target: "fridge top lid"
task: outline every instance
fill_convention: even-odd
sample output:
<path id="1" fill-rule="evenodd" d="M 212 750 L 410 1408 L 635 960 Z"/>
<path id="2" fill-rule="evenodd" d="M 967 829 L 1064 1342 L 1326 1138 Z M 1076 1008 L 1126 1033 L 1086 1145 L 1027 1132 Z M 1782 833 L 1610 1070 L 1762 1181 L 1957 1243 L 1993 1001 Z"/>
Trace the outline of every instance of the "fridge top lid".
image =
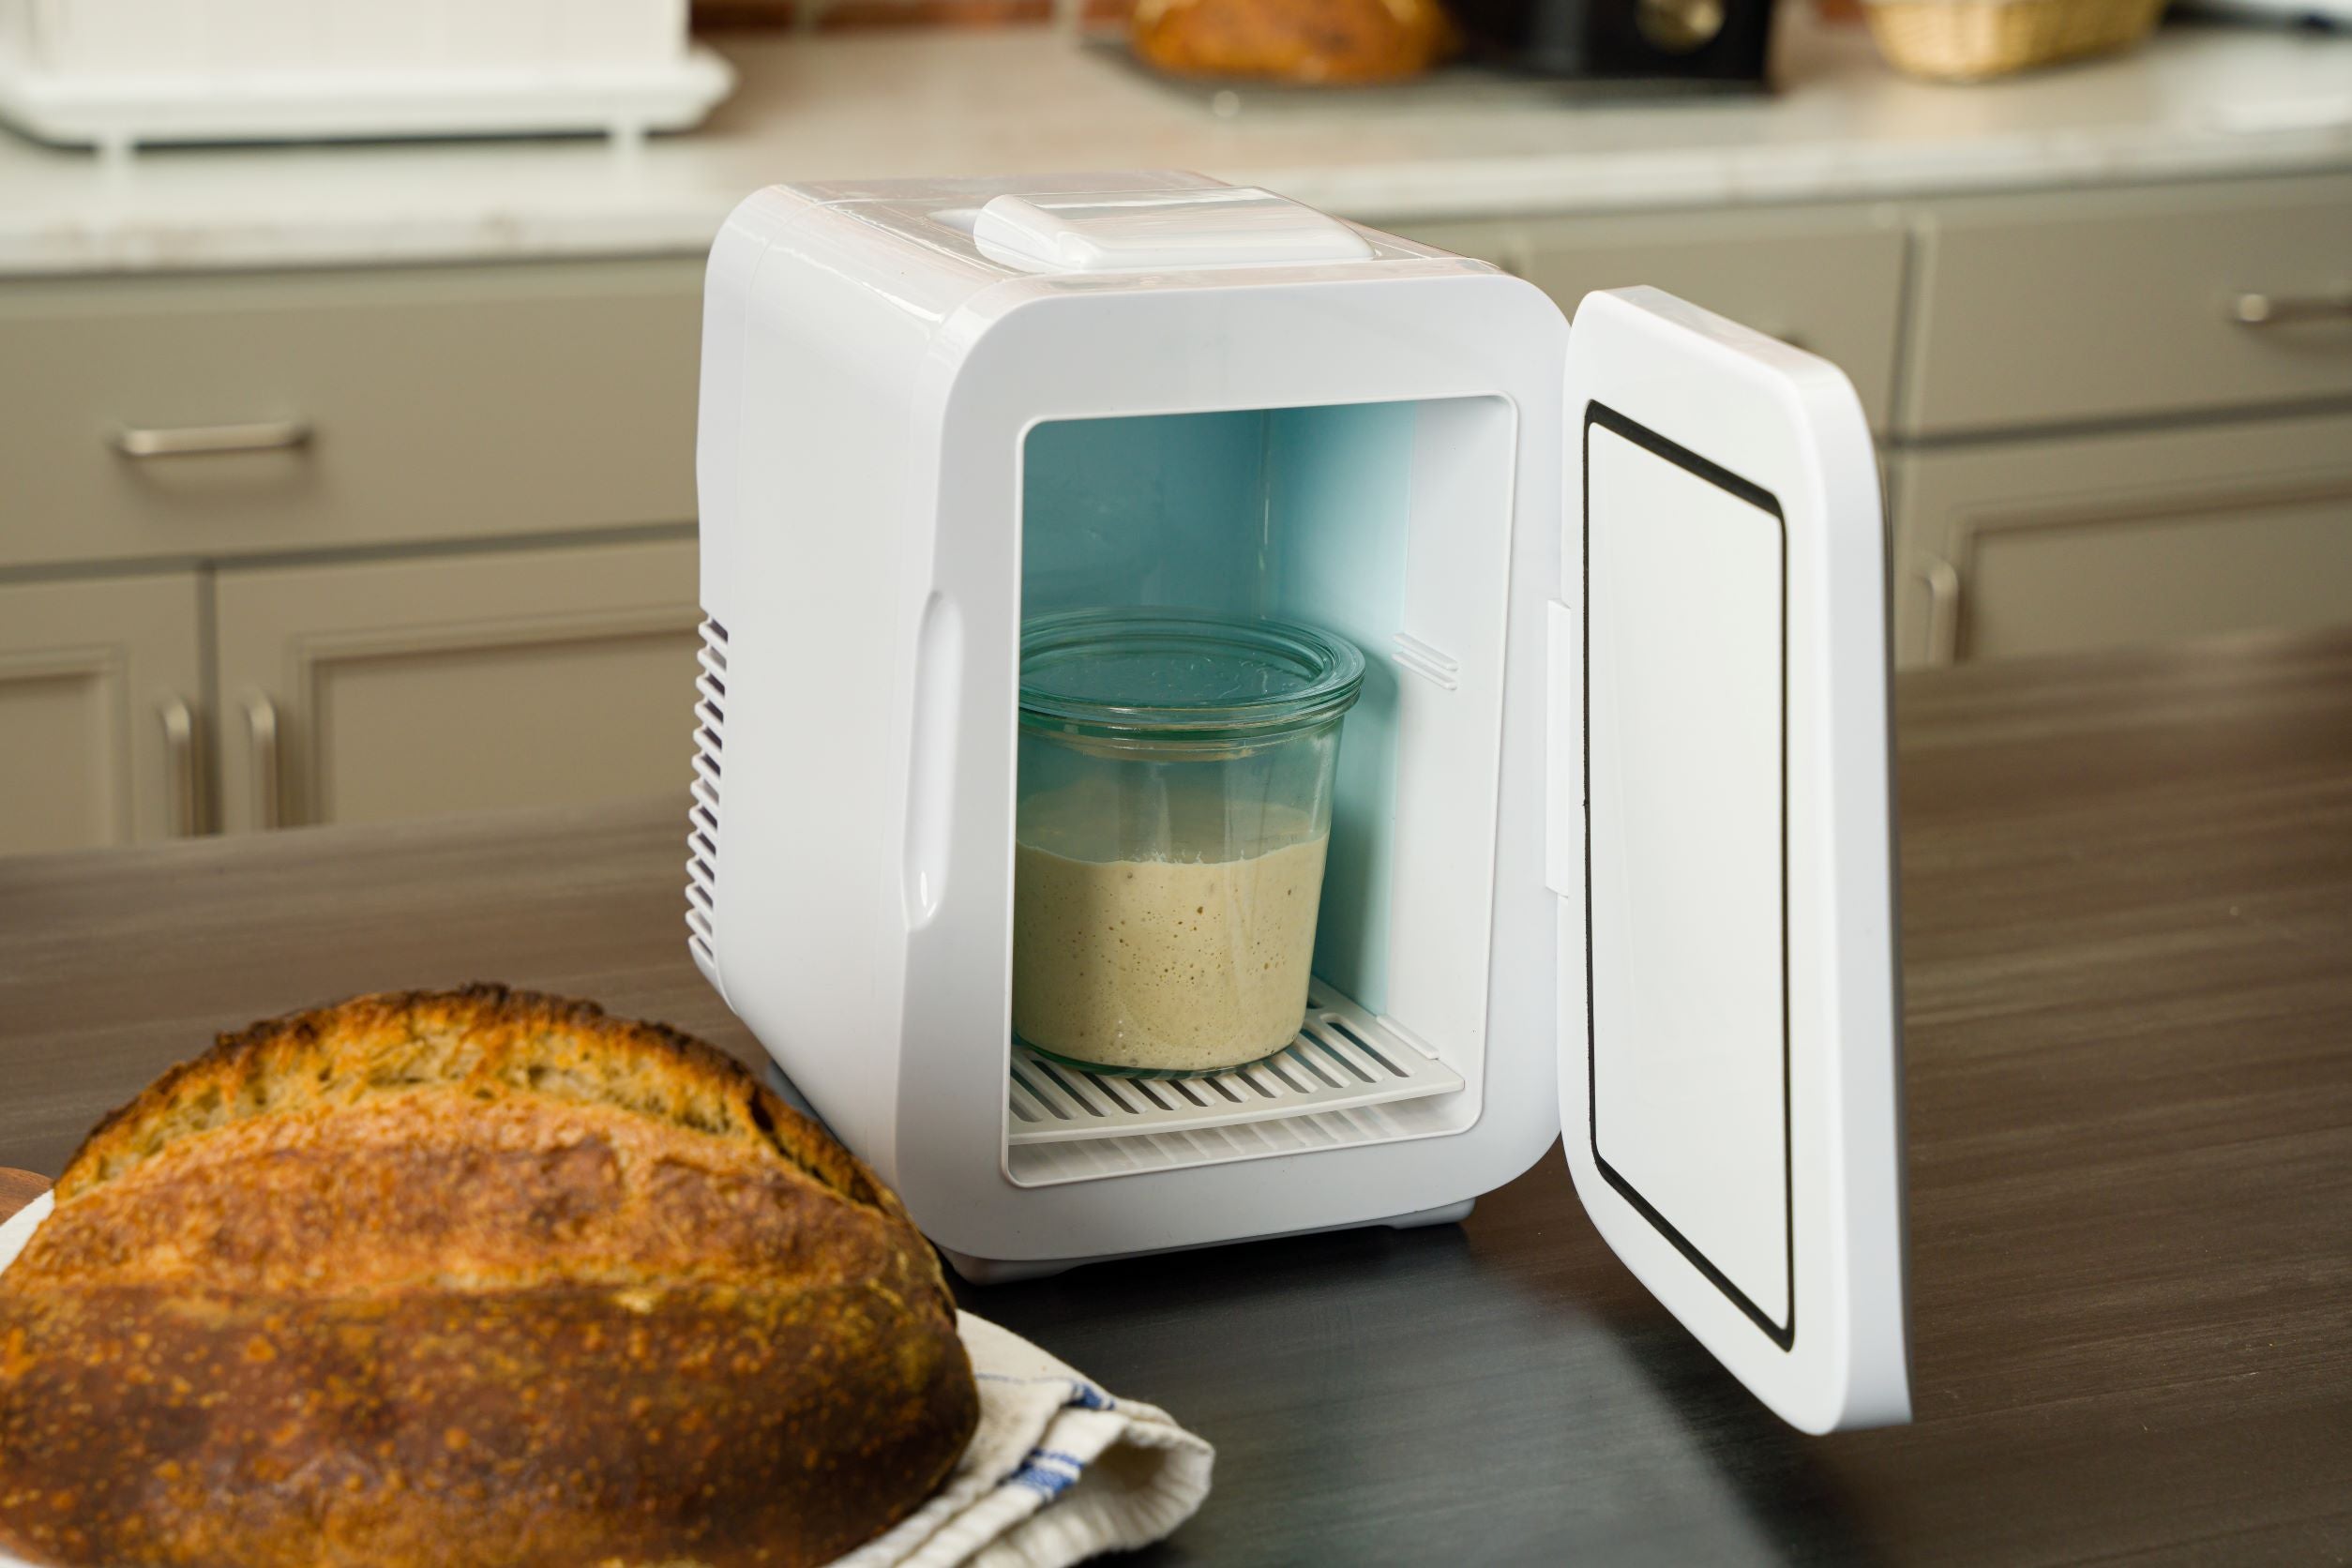
<path id="1" fill-rule="evenodd" d="M 961 207 L 975 209 L 996 196 L 1008 193 L 1034 196 L 1111 190 L 1201 191 L 1230 188 L 1224 182 L 1182 170 L 1108 171 L 1096 170 L 1029 174 L 797 182 L 780 187 L 809 204 L 881 204 L 910 208 Z"/>
<path id="2" fill-rule="evenodd" d="M 886 277 L 893 291 L 915 290 L 935 312 L 942 300 L 1014 279 L 1059 293 L 1112 293 L 1160 287 L 1354 279 L 1398 271 L 1435 276 L 1496 269 L 1434 248 L 1352 226 L 1271 192 L 1174 171 L 1124 171 L 949 179 L 772 186 L 747 199 L 729 223 L 766 244 L 802 245 L 821 232 L 835 240 L 855 234 L 847 250 L 827 249 L 827 265 Z"/>
<path id="3" fill-rule="evenodd" d="M 1354 228 L 1259 188 L 1184 189 L 1116 189 L 1034 196 L 998 194 L 979 208 L 972 230 L 975 246 L 989 260 L 1025 271 L 1102 273 L 1371 260 L 1374 249 Z"/>

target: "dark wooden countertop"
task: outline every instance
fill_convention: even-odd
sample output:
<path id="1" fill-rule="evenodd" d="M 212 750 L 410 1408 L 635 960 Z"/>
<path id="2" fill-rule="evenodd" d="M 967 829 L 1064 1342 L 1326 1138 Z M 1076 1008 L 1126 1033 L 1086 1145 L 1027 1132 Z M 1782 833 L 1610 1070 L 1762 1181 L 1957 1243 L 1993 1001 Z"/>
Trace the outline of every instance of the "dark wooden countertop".
<path id="1" fill-rule="evenodd" d="M 1214 1496 L 1154 1563 L 1874 1561 L 2032 1564 L 2121 1560 L 2324 1562 L 2352 1560 L 2352 634 L 1927 673 L 1899 683 L 1916 1425 L 1807 1440 L 1764 1413 L 1640 1289 L 1590 1230 L 1556 1155 L 1486 1200 L 1461 1229 L 1311 1237 L 1101 1267 L 966 1297 L 1121 1391 L 1165 1404 L 1221 1448 Z M 327 830 L 0 863 L 0 1163 L 53 1173 L 92 1120 L 222 1027 L 352 991 L 494 978 L 599 998 L 615 1011 L 670 1020 L 756 1060 L 756 1048 L 684 956 L 679 802 L 615 809 Z"/>

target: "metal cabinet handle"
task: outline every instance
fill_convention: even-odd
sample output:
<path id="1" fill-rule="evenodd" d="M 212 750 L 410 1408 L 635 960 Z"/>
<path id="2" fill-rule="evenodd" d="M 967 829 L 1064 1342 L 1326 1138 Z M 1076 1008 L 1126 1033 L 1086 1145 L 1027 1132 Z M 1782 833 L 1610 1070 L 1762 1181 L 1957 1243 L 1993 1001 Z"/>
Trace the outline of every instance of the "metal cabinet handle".
<path id="1" fill-rule="evenodd" d="M 193 837 L 201 831 L 200 790 L 196 731 L 193 713 L 188 702 L 176 694 L 169 694 L 158 703 L 158 715 L 163 731 L 170 806 L 169 833 L 173 837 Z"/>
<path id="2" fill-rule="evenodd" d="M 115 432 L 111 443 L 125 457 L 139 460 L 169 457 L 288 450 L 304 446 L 313 438 L 313 427 L 306 420 L 291 419 L 266 422 L 168 428 L 123 428 Z"/>
<path id="3" fill-rule="evenodd" d="M 1928 655 L 1932 664 L 1948 666 L 1956 662 L 1962 597 L 1962 578 L 1953 564 L 1941 559 L 1930 559 L 1922 565 L 1920 572 L 1929 594 Z"/>
<path id="4" fill-rule="evenodd" d="M 268 696 L 258 691 L 248 691 L 241 700 L 248 726 L 252 778 L 254 824 L 266 831 L 282 825 L 279 763 L 279 727 L 276 706 Z"/>
<path id="5" fill-rule="evenodd" d="M 2262 327 L 2301 321 L 2334 319 L 2352 319 L 2352 286 L 2328 294 L 2305 295 L 2274 295 L 2259 293 L 2245 293 L 2236 295 L 2231 304 L 2230 320 L 2242 326 Z"/>

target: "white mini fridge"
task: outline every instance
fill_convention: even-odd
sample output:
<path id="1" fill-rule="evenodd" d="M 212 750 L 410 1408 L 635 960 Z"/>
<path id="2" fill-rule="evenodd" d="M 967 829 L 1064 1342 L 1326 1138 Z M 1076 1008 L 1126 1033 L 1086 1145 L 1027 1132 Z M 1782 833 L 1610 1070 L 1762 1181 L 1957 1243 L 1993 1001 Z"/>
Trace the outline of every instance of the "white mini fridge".
<path id="1" fill-rule="evenodd" d="M 714 246 L 707 279 L 699 446 L 704 641 L 687 890 L 693 958 L 830 1127 L 889 1183 L 961 1274 L 986 1281 L 1108 1257 L 1355 1226 L 1451 1220 L 1561 1142 L 1584 1209 L 1638 1277 L 1773 1410 L 1810 1432 L 1908 1417 L 1885 555 L 1874 452 L 1855 393 L 1834 366 L 1648 288 L 1591 294 L 1570 324 L 1541 291 L 1489 265 L 1334 220 L 1280 197 L 1181 173 L 771 187 L 740 205 Z M 1076 607 L 1188 607 L 1311 623 L 1353 641 L 1368 667 L 1341 744 L 1309 1003 L 1294 1047 L 1251 1068 L 1159 1082 L 1091 1074 L 1029 1052 L 1009 1032 L 1019 640 L 1023 617 Z"/>

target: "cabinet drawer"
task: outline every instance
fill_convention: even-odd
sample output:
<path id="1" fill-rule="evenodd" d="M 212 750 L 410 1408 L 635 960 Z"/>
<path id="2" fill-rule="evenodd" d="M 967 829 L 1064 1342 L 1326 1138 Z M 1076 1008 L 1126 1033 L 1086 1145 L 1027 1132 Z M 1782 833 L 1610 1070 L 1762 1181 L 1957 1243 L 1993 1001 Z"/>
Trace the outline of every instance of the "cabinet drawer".
<path id="1" fill-rule="evenodd" d="M 1897 658 L 1907 664 L 2054 653 L 2257 628 L 2288 629 L 2352 624 L 2352 415 L 2343 415 L 2186 430 L 1991 444 L 1957 452 L 1907 454 L 1895 460 Z"/>
<path id="2" fill-rule="evenodd" d="M 1918 328 L 1907 377 L 1905 423 L 1914 433 L 1938 433 L 2267 404 L 2352 393 L 2352 177 L 2334 176 L 1950 204 L 1922 217 Z M 2239 321 L 2239 302 L 2252 295 L 2283 307 L 2269 322 Z"/>
<path id="3" fill-rule="evenodd" d="M 222 570 L 216 584 L 223 826 L 233 832 L 289 823 L 379 821 L 439 812 L 590 802 L 667 791 L 684 797 L 691 767 L 698 621 L 696 544 L 684 540 L 460 554 L 429 560 Z"/>
<path id="4" fill-rule="evenodd" d="M 0 565 L 230 555 L 367 543 L 533 533 L 691 519 L 701 263 L 678 260 L 267 276 L 39 280 L 0 287 L 0 472 L 9 475 L 9 504 L 0 524 Z M 129 457 L 117 448 L 121 431 L 143 430 L 163 445 L 225 427 L 251 427 L 245 439 L 272 445 L 307 430 L 307 441 L 260 450 Z"/>
<path id="5" fill-rule="evenodd" d="M 1883 209 L 1844 208 L 1595 219 L 1557 219 L 1520 224 L 1505 254 L 1490 257 L 1543 287 L 1571 314 L 1585 294 L 1596 289 L 1649 284 L 1837 363 L 1852 382 L 1874 430 L 1888 427 L 1900 325 L 1907 236 L 1896 216 Z"/>

